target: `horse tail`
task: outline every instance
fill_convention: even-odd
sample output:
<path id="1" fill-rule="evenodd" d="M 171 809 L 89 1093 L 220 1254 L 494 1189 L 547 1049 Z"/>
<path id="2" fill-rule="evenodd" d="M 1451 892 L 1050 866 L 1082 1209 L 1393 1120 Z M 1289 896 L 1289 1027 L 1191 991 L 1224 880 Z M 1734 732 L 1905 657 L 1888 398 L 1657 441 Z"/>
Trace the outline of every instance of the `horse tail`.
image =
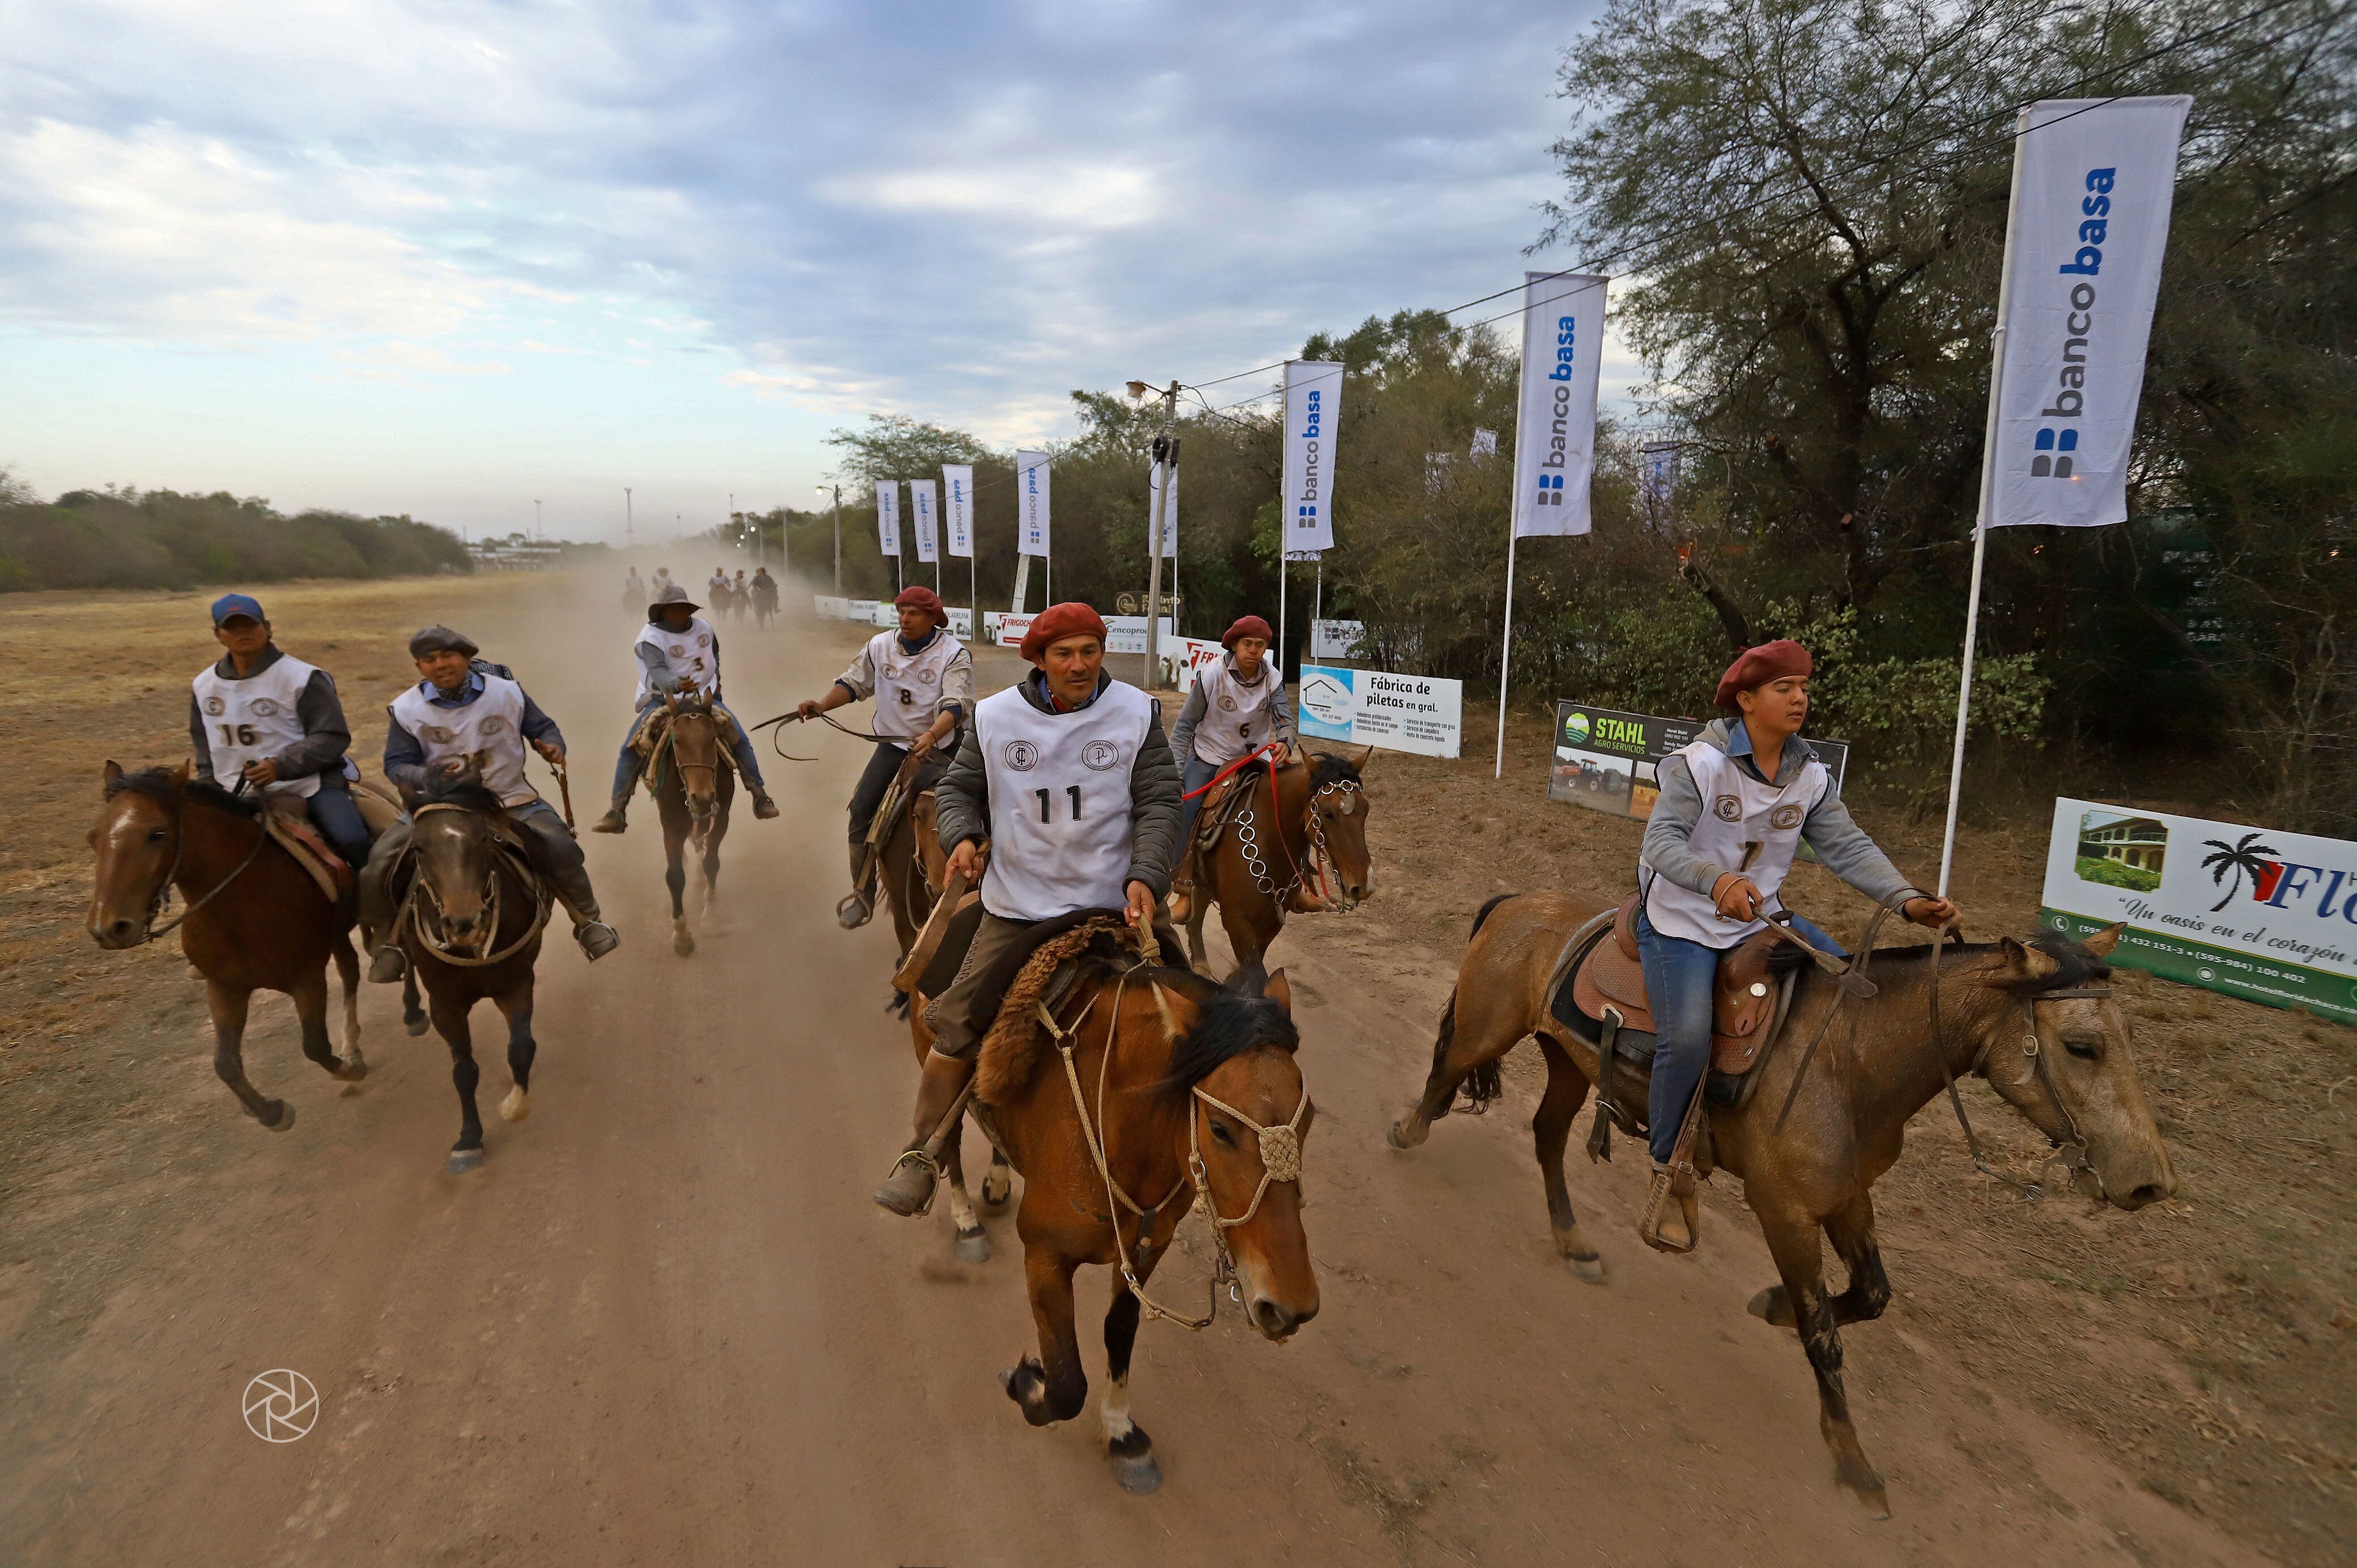
<path id="1" fill-rule="evenodd" d="M 1464 1110 L 1480 1114 L 1503 1091 L 1499 1059 L 1493 1058 L 1472 1069 L 1460 1083 L 1467 1101 Z M 1454 1044 L 1458 992 L 1453 987 L 1440 1017 L 1433 1054 L 1433 1069 L 1437 1073 L 1444 1069 Z"/>
<path id="2" fill-rule="evenodd" d="M 1491 914 L 1501 904 L 1519 895 L 1510 893 L 1493 897 L 1481 906 L 1475 916 L 1469 935 L 1469 942 L 1477 936 Z"/>

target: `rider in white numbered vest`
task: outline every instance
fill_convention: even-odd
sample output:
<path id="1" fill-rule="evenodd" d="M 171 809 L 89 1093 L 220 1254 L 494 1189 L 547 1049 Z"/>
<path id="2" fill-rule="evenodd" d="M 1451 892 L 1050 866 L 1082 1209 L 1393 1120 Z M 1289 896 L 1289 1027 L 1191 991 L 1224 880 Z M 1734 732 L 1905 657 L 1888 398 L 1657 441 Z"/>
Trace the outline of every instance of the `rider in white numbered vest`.
<path id="1" fill-rule="evenodd" d="M 1659 764 L 1660 791 L 1641 847 L 1637 926 L 1648 1000 L 1658 1031 L 1649 1098 L 1649 1142 L 1654 1164 L 1654 1192 L 1646 1211 L 1661 1213 L 1660 1235 L 1644 1237 L 1650 1244 L 1684 1251 L 1693 1244 L 1678 1204 L 1663 1203 L 1678 1133 L 1709 1062 L 1714 980 L 1719 955 L 1763 928 L 1767 913 L 1784 910 L 1779 893 L 1803 842 L 1836 875 L 1877 902 L 1911 890 L 1901 912 L 1915 923 L 1937 928 L 1955 915 L 1953 902 L 1915 890 L 1851 817 L 1822 761 L 1799 734 L 1808 712 L 1813 660 L 1796 641 L 1778 640 L 1748 650 L 1727 669 L 1717 690 L 1717 705 L 1730 715 L 1708 724 L 1694 742 Z M 1828 953 L 1843 950 L 1819 929 L 1795 914 L 1792 926 Z"/>
<path id="2" fill-rule="evenodd" d="M 572 919 L 576 939 L 593 962 L 619 946 L 619 935 L 601 917 L 582 850 L 558 813 L 543 800 L 525 775 L 527 743 L 559 768 L 565 755 L 562 734 L 503 666 L 480 660 L 476 643 L 444 626 L 419 631 L 408 644 L 423 680 L 390 703 L 383 772 L 412 800 L 435 784 L 460 779 L 477 780 L 499 798 L 533 864 Z M 405 957 L 393 940 L 394 872 L 410 842 L 407 819 L 380 838 L 361 876 L 361 924 L 373 952 L 370 978 L 378 983 L 398 981 L 406 968 Z"/>
<path id="3" fill-rule="evenodd" d="M 211 607 L 215 639 L 227 651 L 191 682 L 189 726 L 197 777 L 221 785 L 301 800 L 307 816 L 338 854 L 357 872 L 369 857 L 371 834 L 347 788 L 357 773 L 348 756 L 351 735 L 333 680 L 326 671 L 285 653 L 272 640 L 272 628 L 257 600 L 242 593 L 222 596 Z"/>
<path id="4" fill-rule="evenodd" d="M 624 738 L 617 762 L 608 812 L 590 830 L 605 834 L 627 832 L 627 807 L 647 764 L 637 745 L 642 729 L 669 695 L 703 693 L 726 723 L 732 758 L 753 800 L 755 817 L 764 820 L 778 818 L 780 810 L 766 790 L 757 755 L 747 732 L 722 701 L 719 642 L 713 626 L 695 613 L 700 607 L 679 587 L 667 585 L 647 607 L 647 621 L 638 633 L 633 650 L 638 668 L 637 718 Z"/>
<path id="5" fill-rule="evenodd" d="M 854 891 L 837 917 L 847 929 L 863 925 L 872 915 L 866 843 L 873 820 L 902 764 L 912 754 L 920 759 L 910 797 L 936 786 L 957 750 L 956 738 L 974 705 L 973 654 L 949 630 L 949 614 L 932 589 L 910 585 L 895 597 L 899 627 L 874 636 L 824 695 L 798 703 L 796 714 L 805 722 L 853 702 L 874 697 L 873 734 L 880 736 L 854 791 L 849 807 L 849 846 Z"/>
<path id="6" fill-rule="evenodd" d="M 1171 731 L 1171 742 L 1182 766 L 1183 804 L 1177 873 L 1181 897 L 1190 892 L 1188 853 L 1202 798 L 1197 793 L 1226 766 L 1273 740 L 1284 744 L 1294 759 L 1300 756 L 1296 719 L 1280 669 L 1267 655 L 1274 635 L 1265 618 L 1248 614 L 1235 621 L 1222 637 L 1226 652 L 1220 661 L 1197 671 L 1194 685 Z"/>
<path id="7" fill-rule="evenodd" d="M 1051 607 L 1033 621 L 1020 650 L 1038 668 L 1019 683 L 976 703 L 972 727 L 936 791 L 939 833 L 953 871 L 973 875 L 985 840 L 991 854 L 980 888 L 984 915 L 953 981 L 930 1004 L 926 1017 L 936 1036 L 924 1068 L 914 1115 L 914 1139 L 876 1196 L 877 1204 L 903 1216 L 920 1213 L 930 1201 L 937 1171 L 920 1149 L 971 1079 L 987 1018 L 982 1010 L 984 981 L 1030 926 L 1082 909 L 1122 908 L 1134 927 L 1152 921 L 1165 895 L 1178 831 L 1179 780 L 1155 698 L 1103 672 L 1105 624 L 1089 606 L 1069 603 Z"/>

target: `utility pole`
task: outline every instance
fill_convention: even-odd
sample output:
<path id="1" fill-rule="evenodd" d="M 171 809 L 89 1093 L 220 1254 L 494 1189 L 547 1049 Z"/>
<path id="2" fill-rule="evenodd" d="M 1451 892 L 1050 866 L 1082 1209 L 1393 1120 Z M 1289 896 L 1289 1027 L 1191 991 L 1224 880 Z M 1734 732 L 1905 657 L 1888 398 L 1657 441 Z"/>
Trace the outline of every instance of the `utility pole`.
<path id="1" fill-rule="evenodd" d="M 535 507 L 535 518 L 534 537 L 538 541 L 544 537 L 542 527 L 542 510 L 543 501 L 539 499 L 535 499 L 533 503 Z"/>
<path id="2" fill-rule="evenodd" d="M 626 507 L 626 550 L 634 548 L 634 524 L 631 508 L 632 490 L 630 487 L 625 487 Z"/>
<path id="3" fill-rule="evenodd" d="M 1143 690 L 1155 691 L 1159 667 L 1159 623 L 1163 533 L 1177 466 L 1178 442 L 1175 436 L 1176 403 L 1180 387 L 1174 378 L 1165 393 L 1166 414 L 1164 434 L 1153 443 L 1154 472 L 1160 482 L 1154 487 L 1149 511 L 1149 595 L 1147 599 Z"/>
<path id="4" fill-rule="evenodd" d="M 841 597 L 842 553 L 840 482 L 833 484 L 834 539 L 834 586 L 835 598 Z"/>

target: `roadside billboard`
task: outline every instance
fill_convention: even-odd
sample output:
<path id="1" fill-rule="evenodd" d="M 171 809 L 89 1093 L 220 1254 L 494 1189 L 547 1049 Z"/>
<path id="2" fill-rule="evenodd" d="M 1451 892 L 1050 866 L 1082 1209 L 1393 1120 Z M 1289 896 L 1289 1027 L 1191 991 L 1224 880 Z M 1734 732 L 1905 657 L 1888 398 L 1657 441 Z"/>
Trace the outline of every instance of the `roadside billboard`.
<path id="1" fill-rule="evenodd" d="M 2347 1024 L 2357 1018 L 2357 843 L 2060 797 L 2055 802 L 2040 918 L 2049 928 L 2076 938 L 2116 922 L 2126 926 L 2111 960 L 2180 982 L 2275 1006 L 2301 1008 Z"/>
<path id="2" fill-rule="evenodd" d="M 1297 725 L 1302 736 L 1450 758 L 1459 757 L 1461 739 L 1461 682 L 1309 664 L 1302 667 L 1298 679 Z"/>
<path id="3" fill-rule="evenodd" d="M 1556 712 L 1547 799 L 1643 820 L 1649 817 L 1658 795 L 1659 761 L 1693 742 L 1706 721 L 1628 713 L 1559 700 Z M 1847 742 L 1805 737 L 1831 775 L 1836 792 L 1844 786 L 1849 748 Z"/>

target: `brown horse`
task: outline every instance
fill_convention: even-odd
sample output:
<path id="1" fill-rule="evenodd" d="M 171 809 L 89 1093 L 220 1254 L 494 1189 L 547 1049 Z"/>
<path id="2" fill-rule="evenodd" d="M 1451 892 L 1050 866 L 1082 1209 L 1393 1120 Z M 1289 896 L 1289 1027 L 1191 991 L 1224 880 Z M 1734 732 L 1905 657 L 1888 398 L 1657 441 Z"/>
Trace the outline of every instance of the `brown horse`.
<path id="1" fill-rule="evenodd" d="M 96 854 L 93 896 L 85 928 L 102 949 L 133 949 L 179 927 L 184 955 L 204 977 L 216 1038 L 215 1070 L 251 1114 L 266 1128 L 285 1132 L 296 1119 L 291 1104 L 264 1097 L 246 1079 L 241 1045 L 253 991 L 274 989 L 293 998 L 300 1024 L 304 1054 L 331 1075 L 350 1082 L 365 1078 L 357 1002 L 359 963 L 349 936 L 353 918 L 349 906 L 330 903 L 309 875 L 262 826 L 262 803 L 191 779 L 188 766 L 126 772 L 111 759 L 102 769 L 104 805 L 87 839 Z M 329 1040 L 326 964 L 332 956 L 343 985 L 346 1052 L 339 1060 Z M 180 919 L 159 929 L 155 923 L 174 887 L 187 905 Z"/>
<path id="2" fill-rule="evenodd" d="M 1317 1314 L 1319 1296 L 1300 1216 L 1300 1146 L 1314 1114 L 1294 1055 L 1298 1042 L 1282 975 L 1226 989 L 1189 972 L 1108 955 L 1108 937 L 1084 959 L 1082 978 L 1059 1008 L 1060 1036 L 1052 1046 L 1031 1026 L 1046 965 L 1026 967 L 984 1046 L 975 1082 L 978 1112 L 1027 1183 L 1017 1218 L 1039 1350 L 1000 1374 L 1002 1384 L 1033 1426 L 1073 1418 L 1084 1408 L 1087 1388 L 1075 1333 L 1073 1274 L 1083 1263 L 1120 1268 L 1104 1328 L 1109 1377 L 1100 1412 L 1117 1480 L 1128 1491 L 1153 1491 L 1161 1482 L 1148 1436 L 1129 1416 L 1128 1372 L 1144 1288 L 1199 1194 L 1214 1215 L 1219 1274 L 1260 1334 L 1280 1343 Z"/>
<path id="3" fill-rule="evenodd" d="M 1803 1076 L 1803 1049 L 1840 992 L 1821 972 L 1799 971 L 1782 1039 L 1756 1070 L 1759 1081 L 1739 1106 L 1709 1112 L 1717 1163 L 1743 1179 L 1743 1198 L 1759 1221 L 1781 1279 L 1755 1296 L 1749 1310 L 1771 1324 L 1796 1327 L 1820 1388 L 1822 1432 L 1835 1457 L 1836 1479 L 1881 1518 L 1889 1512 L 1882 1481 L 1862 1450 L 1847 1407 L 1837 1326 L 1878 1317 L 1890 1294 L 1876 1239 L 1870 1186 L 1899 1159 L 1906 1123 L 1953 1079 L 1975 1075 L 2052 1141 L 2076 1148 L 2078 1165 L 2115 1206 L 2135 1210 L 2175 1190 L 2175 1175 L 2134 1069 L 2127 1019 L 2106 985 L 2116 926 L 2080 943 L 2054 935 L 1943 948 L 1923 945 L 1877 951 L 1869 963 L 1877 995 L 1849 1000 Z M 1579 1233 L 1561 1168 L 1568 1133 L 1597 1074 L 1596 1047 L 1554 1017 L 1546 993 L 1556 960 L 1573 932 L 1603 908 L 1566 895 L 1549 893 L 1498 898 L 1483 908 L 1442 1022 L 1424 1096 L 1389 1132 L 1394 1148 L 1419 1145 L 1469 1078 L 1478 1100 L 1495 1095 L 1497 1061 L 1525 1036 L 1537 1036 L 1548 1080 L 1533 1124 L 1556 1247 L 1584 1280 L 1603 1282 L 1601 1261 Z M 1645 1072 L 1623 1060 L 1616 1067 L 1623 1105 L 1645 1105 Z M 1827 1293 L 1819 1232 L 1844 1260 L 1849 1283 L 1839 1296 Z M 1788 1120 L 1776 1125 L 1797 1079 L 1801 1086 Z"/>
<path id="4" fill-rule="evenodd" d="M 880 849 L 877 889 L 890 908 L 900 954 L 907 955 L 931 913 L 943 886 L 947 857 L 939 843 L 933 791 L 927 789 L 911 800 Z M 917 771 L 913 763 L 904 763 L 900 776 L 903 788 L 912 781 Z"/>
<path id="5" fill-rule="evenodd" d="M 698 906 L 699 918 L 716 899 L 721 844 L 726 833 L 737 780 L 723 736 L 728 722 L 702 693 L 665 698 L 665 713 L 656 717 L 657 736 L 649 765 L 650 786 L 662 821 L 667 866 L 665 878 L 673 904 L 674 952 L 683 958 L 695 951 L 695 940 L 685 916 L 683 898 L 686 879 L 683 848 L 692 841 L 701 855 L 703 876 Z"/>
<path id="6" fill-rule="evenodd" d="M 1374 877 L 1366 836 L 1371 797 L 1362 777 L 1373 748 L 1370 746 L 1356 760 L 1323 752 L 1278 767 L 1274 779 L 1275 806 L 1270 805 L 1272 781 L 1266 768 L 1254 765 L 1234 787 L 1250 792 L 1207 860 L 1192 844 L 1181 847 L 1195 862 L 1194 896 L 1184 920 L 1190 959 L 1200 966 L 1206 959 L 1201 932 L 1210 904 L 1216 902 L 1240 972 L 1262 963 L 1298 892 L 1315 892 L 1322 873 L 1337 885 L 1325 895 L 1346 908 L 1366 898 L 1373 890 Z"/>
<path id="7" fill-rule="evenodd" d="M 513 1086 L 498 1109 L 506 1121 L 518 1123 L 528 1116 L 530 1078 L 537 1047 L 530 1027 L 534 1003 L 534 972 L 552 898 L 533 870 L 496 795 L 477 783 L 445 783 L 427 791 L 415 810 L 406 880 L 393 929 L 426 993 L 432 1024 L 449 1047 L 463 1128 L 445 1164 L 451 1175 L 478 1169 L 485 1160 L 476 1093 L 480 1075 L 473 1056 L 468 1015 L 476 1002 L 490 999 L 510 1026 L 507 1056 Z"/>

